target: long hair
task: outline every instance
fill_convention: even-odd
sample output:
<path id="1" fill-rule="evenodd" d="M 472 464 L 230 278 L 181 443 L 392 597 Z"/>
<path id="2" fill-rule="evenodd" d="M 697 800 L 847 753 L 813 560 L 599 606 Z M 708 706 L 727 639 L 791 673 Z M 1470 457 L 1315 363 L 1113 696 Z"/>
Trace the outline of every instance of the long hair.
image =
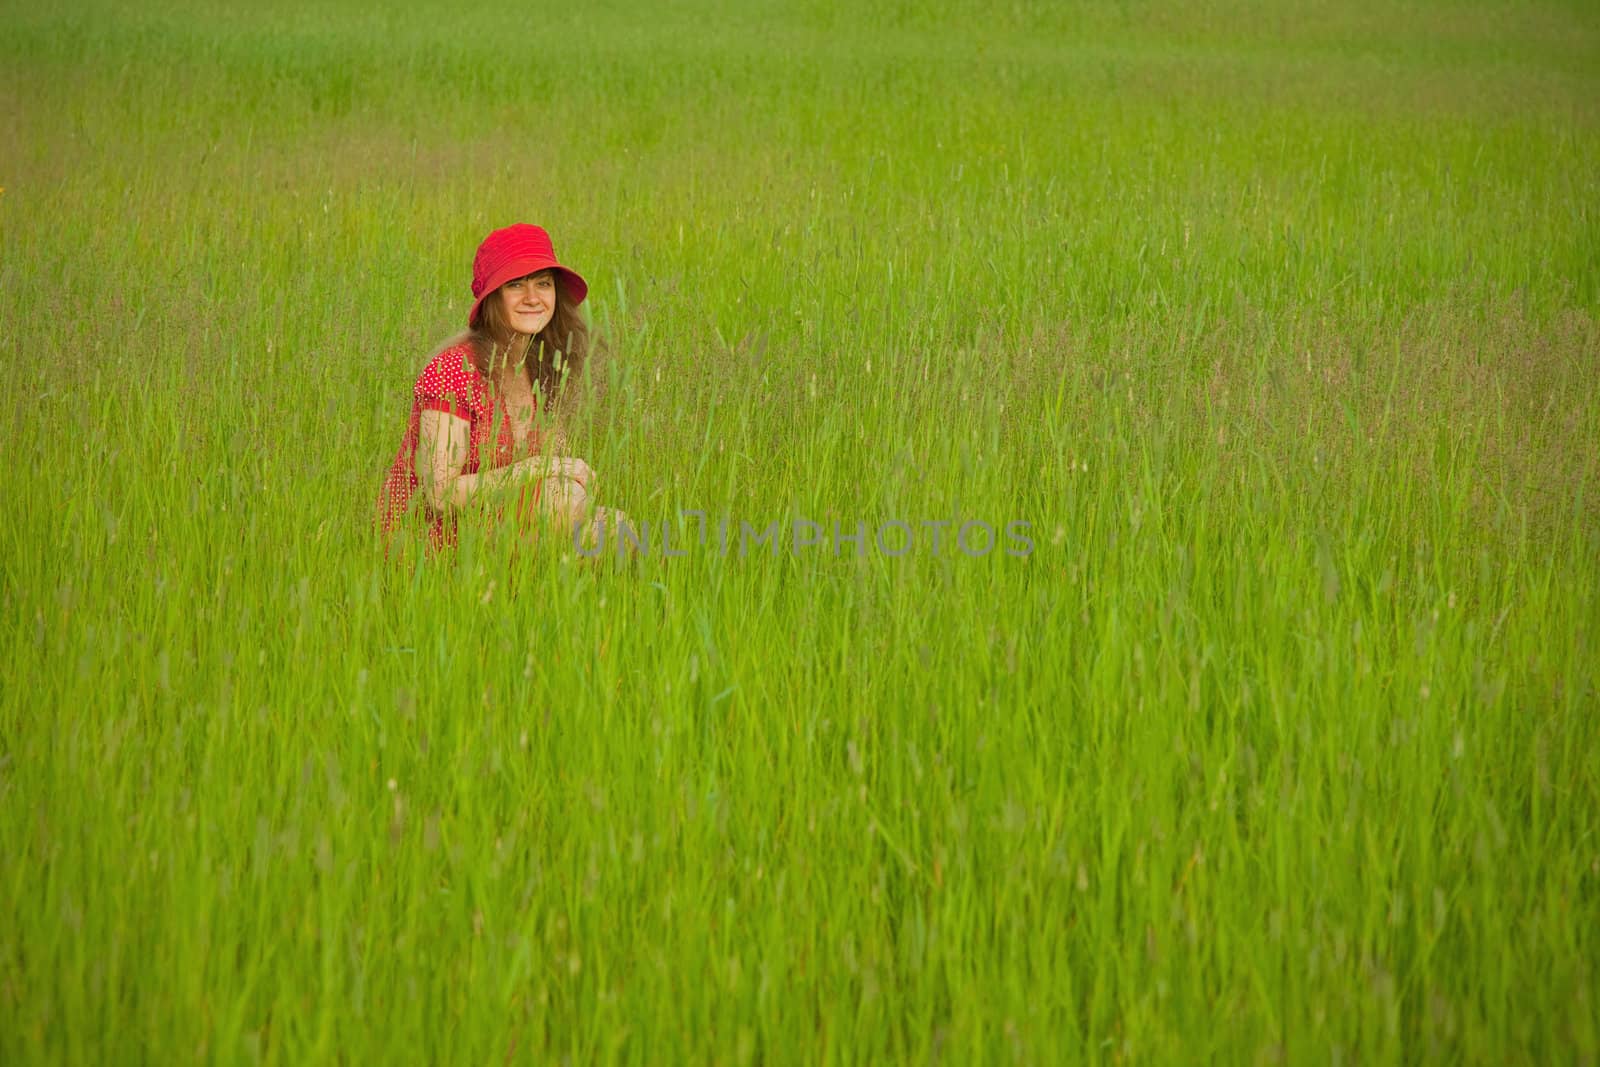
<path id="1" fill-rule="evenodd" d="M 542 331 L 531 340 L 525 357 L 525 367 L 531 384 L 552 407 L 561 400 L 567 386 L 574 384 L 584 368 L 589 348 L 588 326 L 578 309 L 568 298 L 563 277 L 558 270 L 554 274 L 556 300 L 551 320 Z M 514 336 L 504 318 L 500 300 L 492 296 L 480 305 L 477 325 L 466 334 L 478 372 L 489 380 L 494 363 L 507 357 L 512 348 Z"/>

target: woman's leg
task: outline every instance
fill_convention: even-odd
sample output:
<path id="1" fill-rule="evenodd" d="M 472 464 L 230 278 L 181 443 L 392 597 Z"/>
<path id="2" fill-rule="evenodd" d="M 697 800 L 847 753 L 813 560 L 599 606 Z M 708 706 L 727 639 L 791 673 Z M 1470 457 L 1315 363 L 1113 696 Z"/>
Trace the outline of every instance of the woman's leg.
<path id="1" fill-rule="evenodd" d="M 591 516 L 591 499 L 581 485 L 570 479 L 552 477 L 543 481 L 539 495 L 541 509 L 551 516 L 565 533 L 573 530 L 576 524 L 588 519 L 581 543 L 588 548 L 614 545 L 619 537 L 617 524 L 629 522 L 625 514 L 613 508 L 593 507 Z"/>
<path id="2" fill-rule="evenodd" d="M 560 477 L 552 477 L 543 480 L 540 487 L 539 500 L 540 509 L 556 520 L 558 524 L 570 529 L 571 525 L 585 518 L 588 507 L 588 494 L 578 482 Z"/>

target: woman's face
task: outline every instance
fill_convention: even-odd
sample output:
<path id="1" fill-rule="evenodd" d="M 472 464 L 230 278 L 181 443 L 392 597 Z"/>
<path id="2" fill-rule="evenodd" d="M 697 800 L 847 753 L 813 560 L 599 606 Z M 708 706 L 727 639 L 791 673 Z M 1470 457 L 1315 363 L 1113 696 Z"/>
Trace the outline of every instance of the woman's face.
<path id="1" fill-rule="evenodd" d="M 505 283 L 498 291 L 504 320 L 513 331 L 529 336 L 538 334 L 551 322 L 556 304 L 556 294 L 553 271 L 546 270 Z"/>

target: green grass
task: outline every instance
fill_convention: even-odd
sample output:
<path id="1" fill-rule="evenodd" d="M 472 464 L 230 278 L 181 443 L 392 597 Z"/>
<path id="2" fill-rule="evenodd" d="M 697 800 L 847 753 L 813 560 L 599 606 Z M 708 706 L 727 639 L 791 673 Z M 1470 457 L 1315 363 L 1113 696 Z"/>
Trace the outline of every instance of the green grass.
<path id="1" fill-rule="evenodd" d="M 0 4 L 0 452 L 7 505 L 0 523 L 0 1062 L 729 1062 L 1596 1062 L 1600 903 L 1600 17 L 1588 3 L 959 4 L 855 3 L 351 9 L 168 1 L 156 6 Z M 1036 550 L 1026 558 L 848 550 L 581 562 L 562 538 L 470 524 L 456 557 L 416 568 L 385 564 L 368 522 L 425 357 L 465 314 L 472 249 L 490 227 L 540 221 L 591 283 L 590 316 L 607 348 L 572 432 L 607 501 L 654 525 L 688 508 L 744 522 L 1029 521 Z"/>

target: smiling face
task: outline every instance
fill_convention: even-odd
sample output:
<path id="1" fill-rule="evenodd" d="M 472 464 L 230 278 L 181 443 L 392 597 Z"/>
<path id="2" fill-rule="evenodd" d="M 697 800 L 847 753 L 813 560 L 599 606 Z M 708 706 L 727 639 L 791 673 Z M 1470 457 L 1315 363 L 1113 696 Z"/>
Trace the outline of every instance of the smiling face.
<path id="1" fill-rule="evenodd" d="M 551 322 L 556 306 L 556 291 L 553 271 L 545 270 L 505 283 L 497 292 L 503 319 L 507 326 L 516 333 L 531 336 L 538 334 Z"/>

